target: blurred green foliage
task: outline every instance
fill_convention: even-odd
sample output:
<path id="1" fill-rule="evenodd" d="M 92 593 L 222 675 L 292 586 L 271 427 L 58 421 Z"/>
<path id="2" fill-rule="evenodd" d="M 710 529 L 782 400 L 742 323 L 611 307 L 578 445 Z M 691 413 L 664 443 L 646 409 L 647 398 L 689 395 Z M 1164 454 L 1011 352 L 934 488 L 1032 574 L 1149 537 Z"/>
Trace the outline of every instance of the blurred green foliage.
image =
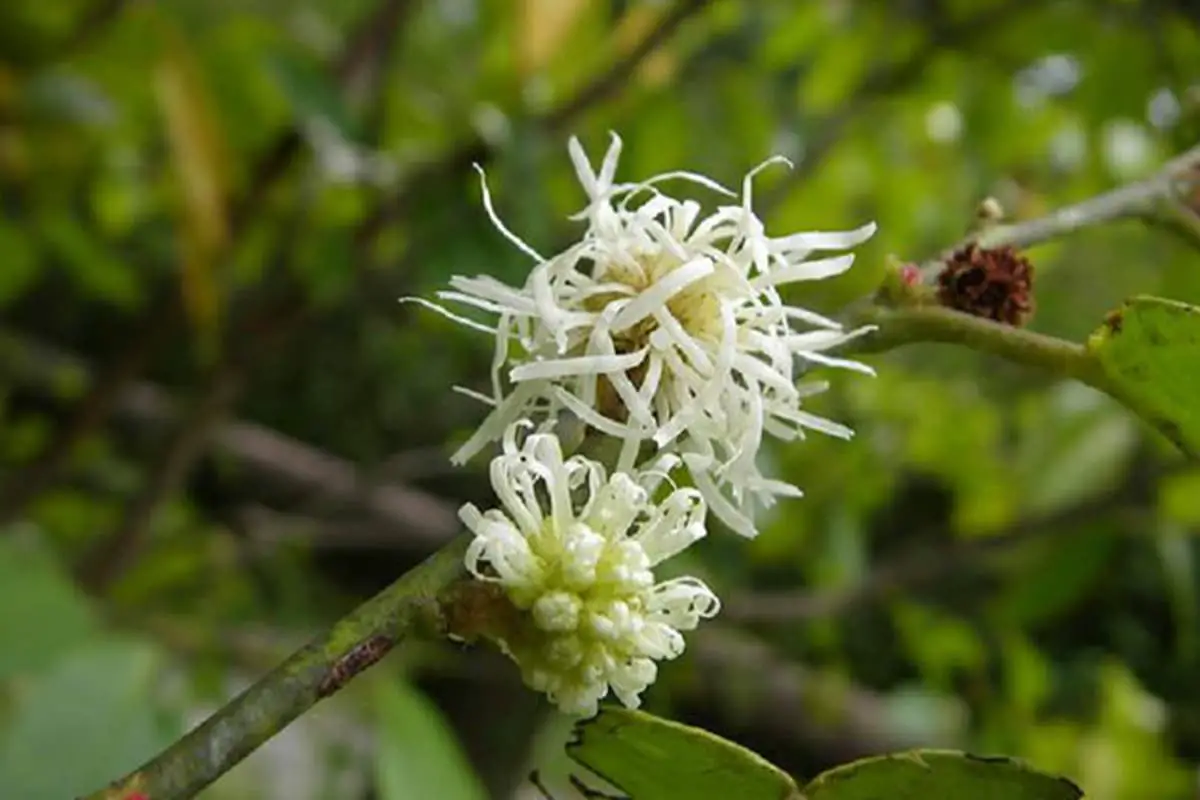
<path id="1" fill-rule="evenodd" d="M 444 457 L 484 413 L 450 386 L 487 387 L 488 342 L 396 298 L 431 294 L 453 274 L 487 273 L 517 283 L 528 265 L 487 223 L 471 162 L 485 163 L 501 217 L 543 252 L 569 241 L 582 199 L 564 150 L 571 133 L 597 153 L 613 129 L 625 138 L 624 177 L 688 168 L 731 184 L 776 151 L 798 163 L 763 174 L 756 196 L 775 232 L 880 224 L 848 275 L 797 291 L 792 299 L 832 313 L 877 285 L 887 254 L 920 261 L 963 237 L 983 196 L 995 196 L 1013 219 L 1029 219 L 1143 176 L 1200 138 L 1200 12 L 1186 0 L 616 1 L 602 0 L 6 1 L 0 4 L 0 748 L 0 798 L 64 798 L 128 770 L 323 625 L 418 561 L 444 536 L 457 503 L 489 501 L 480 466 L 451 472 Z M 772 452 L 776 472 L 805 488 L 806 498 L 778 505 L 753 543 L 715 531 L 690 564 L 728 601 L 724 623 L 759 646 L 745 663 L 725 638 L 699 639 L 648 695 L 653 709 L 743 742 L 803 778 L 856 756 L 926 745 L 1011 754 L 1078 781 L 1095 800 L 1180 800 L 1194 796 L 1200 739 L 1197 543 L 1200 472 L 1112 400 L 1057 378 L 946 345 L 917 345 L 872 359 L 878 378 L 838 374 L 813 409 L 856 428 L 852 443 L 815 438 Z M 431 797 L 532 796 L 525 780 L 546 730 L 562 731 L 498 659 L 446 647 L 403 651 L 303 720 L 204 794 L 222 798 Z M 1185 240 L 1127 221 L 1034 247 L 1038 330 L 1082 342 L 1130 294 L 1152 294 L 1200 304 L 1200 257 Z"/>

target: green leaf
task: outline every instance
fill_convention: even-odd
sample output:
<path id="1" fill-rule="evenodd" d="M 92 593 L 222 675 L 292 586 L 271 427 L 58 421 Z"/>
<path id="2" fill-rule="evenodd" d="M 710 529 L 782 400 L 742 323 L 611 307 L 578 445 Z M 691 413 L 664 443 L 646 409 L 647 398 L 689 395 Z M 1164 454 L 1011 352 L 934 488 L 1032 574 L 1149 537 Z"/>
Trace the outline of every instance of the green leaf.
<path id="1" fill-rule="evenodd" d="M 28 543 L 7 535 L 0 539 L 0 608 L 7 609 L 0 617 L 0 681 L 16 673 L 41 669 L 50 665 L 68 651 L 80 645 L 95 633 L 97 624 L 86 600 L 61 569 L 51 554 Z"/>
<path id="2" fill-rule="evenodd" d="M 407 683 L 396 681 L 379 681 L 376 685 L 376 707 L 378 711 L 379 737 L 376 768 L 380 800 L 409 800 L 416 798 L 436 797 L 440 800 L 483 800 L 487 794 L 464 756 L 454 735 L 434 705 Z"/>
<path id="3" fill-rule="evenodd" d="M 619 707 L 604 707 L 596 717 L 581 722 L 576 726 L 574 739 L 566 745 L 567 753 L 575 761 L 625 793 L 633 800 L 662 800 L 736 797 L 740 800 L 799 800 L 802 796 L 791 777 L 750 750 L 700 729 Z"/>
<path id="4" fill-rule="evenodd" d="M 1120 310 L 1112 313 L 1088 341 L 1088 347 L 1095 355 L 1120 398 L 1185 452 L 1194 457 L 1200 457 L 1200 308 L 1176 301 L 1145 296 L 1131 298 Z"/>
<path id="5" fill-rule="evenodd" d="M 1001 591 L 998 600 L 999 611 L 1003 618 L 1016 625 L 1031 626 L 1043 625 L 1087 602 L 1090 594 L 1104 578 L 1107 569 L 1117 555 L 1121 537 L 1118 532 L 1093 524 L 1086 527 L 1087 533 L 1066 537 L 1061 541 L 1050 544 L 1021 561 L 1015 571 L 1020 576 Z"/>
<path id="6" fill-rule="evenodd" d="M 37 220 L 38 230 L 48 251 L 59 260 L 81 290 L 96 299 L 126 308 L 135 306 L 145 290 L 141 277 L 135 267 L 121 260 L 104 242 L 72 215 L 60 209 L 53 209 Z"/>
<path id="7" fill-rule="evenodd" d="M 18 701 L 13 711 L 11 724 L 0 740 L 0 797 L 28 800 L 59 800 L 95 790 L 114 777 L 137 766 L 172 740 L 181 725 L 165 723 L 155 703 L 155 676 L 161 673 L 163 664 L 158 652 L 146 644 L 109 640 L 75 652 L 39 676 Z"/>
<path id="8" fill-rule="evenodd" d="M 981 757 L 953 751 L 921 750 L 860 760 L 825 772 L 805 787 L 803 797 L 807 800 L 962 800 L 1078 800 L 1084 793 L 1066 778 L 1038 772 L 1013 759 L 1001 757 Z"/>
<path id="9" fill-rule="evenodd" d="M 29 237 L 16 226 L 0 220 L 0 286 L 0 305 L 4 305 L 21 294 L 37 277 L 39 266 L 33 244 Z"/>
<path id="10" fill-rule="evenodd" d="M 210 97 L 206 77 L 192 48 L 191 41 L 164 20 L 159 29 L 165 45 L 154 71 L 154 88 L 165 125 L 170 154 L 179 193 L 179 249 L 184 306 L 201 339 L 201 347 L 214 348 L 223 302 L 218 261 L 230 238 L 227 210 L 228 187 L 231 164 L 218 110 Z"/>
<path id="11" fill-rule="evenodd" d="M 266 54 L 264 60 L 267 71 L 273 78 L 291 107 L 298 121 L 304 121 L 316 118 L 329 122 L 345 139 L 355 140 L 361 132 L 342 99 L 342 94 L 331 77 L 313 61 L 294 54 L 279 51 Z"/>
<path id="12" fill-rule="evenodd" d="M 1158 484 L 1158 505 L 1159 513 L 1169 520 L 1191 526 L 1200 526 L 1200 469 L 1178 474 L 1167 475 Z"/>

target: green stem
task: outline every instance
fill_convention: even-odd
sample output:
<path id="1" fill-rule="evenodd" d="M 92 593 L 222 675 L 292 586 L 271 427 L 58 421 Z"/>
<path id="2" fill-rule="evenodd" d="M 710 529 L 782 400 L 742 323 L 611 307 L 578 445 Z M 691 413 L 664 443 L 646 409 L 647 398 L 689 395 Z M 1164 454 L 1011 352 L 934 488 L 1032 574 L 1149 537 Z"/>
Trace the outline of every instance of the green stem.
<path id="1" fill-rule="evenodd" d="M 1118 220 L 1142 217 L 1152 217 L 1162 200 L 1171 195 L 1171 183 L 1166 176 L 1157 176 L 1152 179 L 1128 185 L 1076 204 L 1057 209 L 1042 217 L 1018 223 L 996 225 L 979 234 L 976 239 L 981 247 L 989 248 L 1007 245 L 1023 248 L 1075 233 L 1080 230 Z"/>
<path id="2" fill-rule="evenodd" d="M 994 225 L 967 237 L 944 254 L 921 265 L 921 273 L 928 281 L 942 269 L 947 255 L 973 241 L 986 249 L 1009 245 L 1023 249 L 1072 234 L 1084 229 L 1120 220 L 1141 219 L 1150 223 L 1168 225 L 1194 245 L 1200 246 L 1200 222 L 1195 211 L 1180 201 L 1181 196 L 1200 187 L 1200 172 L 1196 168 L 1200 160 L 1200 144 L 1178 156 L 1153 175 L 1075 204 L 1057 209 L 1042 217 L 1014 223 Z"/>
<path id="3" fill-rule="evenodd" d="M 853 318 L 856 325 L 877 325 L 878 329 L 846 348 L 845 352 L 856 353 L 884 352 L 907 344 L 935 342 L 956 344 L 1001 357 L 1013 362 L 1046 370 L 1060 376 L 1072 378 L 1107 394 L 1161 433 L 1190 458 L 1200 458 L 1200 454 L 1182 439 L 1180 432 L 1140 396 L 1108 376 L 1099 360 L 1083 345 L 991 321 L 940 306 L 916 305 L 893 308 L 875 305 L 857 311 Z"/>
<path id="4" fill-rule="evenodd" d="M 130 774 L 89 796 L 86 800 L 122 800 L 142 796 L 156 800 L 181 800 L 194 796 L 301 715 L 378 660 L 397 643 L 416 638 L 443 638 L 447 629 L 447 605 L 465 573 L 462 560 L 469 537 L 459 537 L 370 600 L 362 604 L 175 743 Z"/>
<path id="5" fill-rule="evenodd" d="M 1048 370 L 1060 375 L 1071 377 L 1106 392 L 1111 392 L 1111 386 L 1099 363 L 1082 345 L 992 321 L 943 307 L 922 305 L 902 308 L 868 307 L 856 313 L 855 323 L 877 325 L 879 330 L 861 338 L 851 349 L 859 353 L 882 352 L 908 344 L 922 342 L 937 342 L 958 344 L 1006 358 L 1015 362 Z"/>

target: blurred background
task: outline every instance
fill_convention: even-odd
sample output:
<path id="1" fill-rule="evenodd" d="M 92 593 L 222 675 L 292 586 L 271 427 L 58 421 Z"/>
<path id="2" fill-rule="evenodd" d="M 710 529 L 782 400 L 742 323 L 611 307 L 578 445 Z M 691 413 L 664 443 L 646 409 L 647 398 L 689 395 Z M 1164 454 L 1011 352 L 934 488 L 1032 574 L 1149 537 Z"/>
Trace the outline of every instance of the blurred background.
<path id="1" fill-rule="evenodd" d="M 1013 219 L 1027 219 L 1145 176 L 1200 137 L 1200 4 L 1192 0 L 675 0 L 2 0 L 0 25 L 0 798 L 56 800 L 96 788 L 155 752 L 324 627 L 451 538 L 460 502 L 490 502 L 483 460 L 453 471 L 446 458 L 486 411 L 450 386 L 486 387 L 488 341 L 397 298 L 430 294 L 459 272 L 520 282 L 529 264 L 487 223 L 472 162 L 486 165 L 500 215 L 544 253 L 579 233 L 565 218 L 583 204 L 564 146 L 574 133 L 598 159 L 614 129 L 625 138 L 624 179 L 684 167 L 729 184 L 773 152 L 797 161 L 760 179 L 760 207 L 774 233 L 880 224 L 849 275 L 793 294 L 792 301 L 833 313 L 877 284 L 887 255 L 926 259 L 966 234 L 980 199 L 994 195 Z M 718 529 L 680 565 L 714 585 L 727 607 L 647 694 L 651 710 L 733 737 L 802 777 L 857 756 L 931 744 L 1021 756 L 1078 780 L 1095 800 L 1195 799 L 1200 748 L 1200 475 L 1109 399 L 1078 385 L 953 347 L 921 344 L 872 358 L 878 378 L 841 373 L 811 408 L 855 427 L 852 443 L 817 438 L 770 452 L 775 471 L 808 493 L 778 506 L 753 543 Z M 495 653 L 447 647 L 403 648 L 204 792 L 206 799 L 536 798 L 524 777 L 534 765 L 552 770 L 566 728 Z M 1168 234 L 1129 221 L 1029 250 L 1037 269 L 1035 329 L 1080 341 L 1127 295 L 1143 291 L 1200 303 L 1200 255 Z"/>

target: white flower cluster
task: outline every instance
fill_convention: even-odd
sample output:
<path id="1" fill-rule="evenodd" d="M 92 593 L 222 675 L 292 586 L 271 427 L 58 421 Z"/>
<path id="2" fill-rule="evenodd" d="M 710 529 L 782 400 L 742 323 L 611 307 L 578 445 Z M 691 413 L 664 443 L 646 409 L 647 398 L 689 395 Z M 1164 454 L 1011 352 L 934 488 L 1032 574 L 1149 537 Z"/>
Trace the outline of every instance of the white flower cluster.
<path id="1" fill-rule="evenodd" d="M 682 633 L 718 611 L 717 597 L 694 577 L 656 582 L 652 568 L 704 537 L 707 508 L 739 534 L 755 536 L 755 507 L 800 494 L 796 486 L 761 475 L 756 462 L 764 438 L 796 439 L 810 430 L 846 438 L 852 431 L 802 409 L 802 402 L 827 384 L 796 382 L 811 364 L 870 372 L 870 368 L 827 352 L 867 329 L 846 330 L 834 320 L 782 302 L 781 285 L 833 276 L 851 267 L 853 254 L 813 256 L 853 248 L 874 234 L 873 223 L 848 232 L 811 232 L 771 238 L 752 208 L 752 180 L 761 169 L 784 159 L 771 159 L 746 175 L 740 197 L 699 174 L 673 171 L 636 184 L 615 182 L 622 141 L 615 135 L 599 169 L 595 171 L 576 139 L 570 140 L 570 156 L 589 203 L 573 219 L 587 223 L 580 241 L 547 259 L 506 228 L 496 215 L 484 181 L 484 207 L 499 231 L 535 262 L 522 288 L 510 287 L 488 276 L 454 277 L 438 298 L 495 315 L 495 324 L 484 324 L 427 301 L 416 300 L 495 339 L 491 396 L 473 394 L 494 407 L 481 426 L 451 458 L 460 464 L 498 440 L 503 450 L 491 463 L 491 480 L 502 507 L 482 512 L 469 503 L 459 513 L 475 537 L 466 556 L 467 568 L 479 579 L 498 583 L 526 620 L 521 632 L 500 642 L 533 688 L 545 692 L 564 712 L 589 715 L 610 691 L 631 708 L 657 675 L 656 661 L 677 657 L 684 648 Z M 611 469 L 582 455 L 565 459 L 554 429 L 564 411 L 621 445 Z M 735 199 L 704 216 L 699 202 L 667 196 L 659 186 L 669 179 L 687 182 Z M 697 488 L 674 488 L 657 503 L 655 490 L 681 466 Z"/>
<path id="2" fill-rule="evenodd" d="M 753 537 L 755 505 L 772 505 L 776 496 L 799 496 L 797 487 L 762 476 L 755 462 L 765 434 L 789 441 L 813 430 L 847 439 L 850 429 L 802 410 L 802 400 L 827 388 L 825 383 L 796 384 L 801 370 L 810 363 L 872 372 L 863 364 L 830 356 L 828 350 L 869 329 L 845 330 L 835 321 L 783 302 L 778 289 L 782 284 L 826 278 L 846 271 L 854 261 L 851 253 L 811 259 L 816 252 L 844 250 L 866 241 L 876 229 L 873 223 L 848 232 L 806 232 L 771 238 L 752 209 L 752 181 L 759 170 L 784 159 L 771 159 L 746 175 L 740 200 L 702 217 L 699 203 L 663 194 L 658 185 L 669 179 L 684 180 L 732 197 L 736 195 L 701 175 L 673 171 L 636 184 L 614 182 L 622 142 L 616 134 L 598 172 L 594 171 L 577 140 L 570 140 L 570 156 L 590 203 L 573 218 L 588 222 L 581 240 L 548 259 L 511 233 L 495 215 L 485 183 L 484 204 L 498 229 L 536 262 L 523 288 L 512 288 L 488 276 L 456 277 L 438 297 L 498 315 L 496 326 L 488 326 L 432 306 L 454 319 L 495 336 L 492 396 L 481 398 L 495 407 L 479 429 L 452 457 L 460 464 L 500 437 L 510 423 L 525 418 L 545 420 L 549 428 L 562 410 L 571 412 L 591 428 L 623 442 L 617 470 L 636 469 L 647 444 L 662 452 L 677 452 L 714 512 L 735 531 Z"/>
<path id="3" fill-rule="evenodd" d="M 658 660 L 675 658 L 685 649 L 681 631 L 694 629 L 702 618 L 712 617 L 719 609 L 718 599 L 701 580 L 687 577 L 656 583 L 652 568 L 705 536 L 705 504 L 697 491 L 677 488 L 658 504 L 650 498 L 662 474 L 652 471 L 639 474 L 640 481 L 621 471 L 609 476 L 601 464 L 578 455 L 564 460 L 557 437 L 549 434 L 531 434 L 519 446 L 515 424 L 504 435 L 502 453 L 491 462 L 491 481 L 503 507 L 482 512 L 468 503 L 459 514 L 475 537 L 466 554 L 466 566 L 479 580 L 500 582 L 514 606 L 529 613 L 533 628 L 520 638 L 502 643 L 531 687 L 546 694 L 563 712 L 591 716 L 610 689 L 626 706 L 637 707 L 640 693 L 655 680 Z"/>

